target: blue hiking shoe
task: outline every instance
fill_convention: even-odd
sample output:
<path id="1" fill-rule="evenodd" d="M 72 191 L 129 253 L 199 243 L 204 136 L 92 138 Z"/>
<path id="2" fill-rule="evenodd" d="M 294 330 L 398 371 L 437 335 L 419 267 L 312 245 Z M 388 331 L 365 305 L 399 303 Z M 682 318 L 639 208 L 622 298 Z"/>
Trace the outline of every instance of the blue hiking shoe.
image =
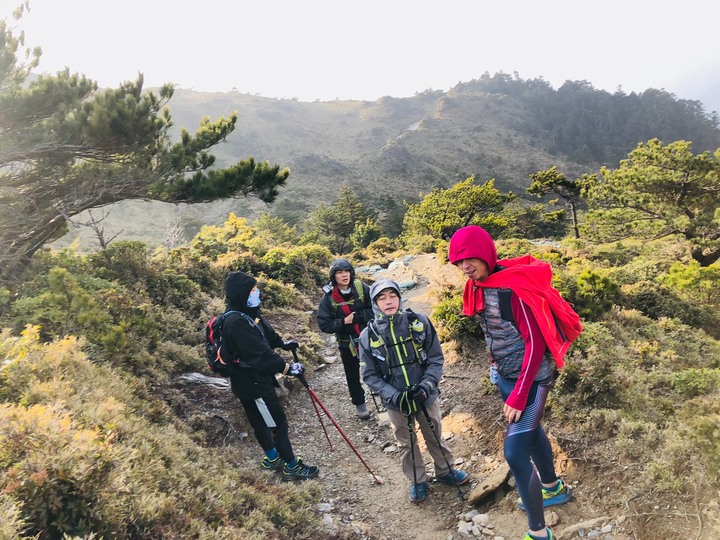
<path id="1" fill-rule="evenodd" d="M 299 479 L 299 480 L 315 478 L 319 473 L 319 468 L 316 466 L 305 465 L 300 457 L 297 457 L 295 467 L 290 467 L 286 462 L 283 466 L 283 478 L 287 480 L 294 480 Z"/>
<path id="2" fill-rule="evenodd" d="M 436 476 L 436 480 L 442 484 L 451 485 L 462 485 L 466 483 L 470 480 L 468 473 L 458 469 L 452 469 L 448 474 L 441 476 Z"/>
<path id="3" fill-rule="evenodd" d="M 410 492 L 409 497 L 411 502 L 419 503 L 425 500 L 427 494 L 428 486 L 428 482 L 421 482 L 416 484 L 412 484 L 410 488 Z"/>
<path id="4" fill-rule="evenodd" d="M 571 500 L 572 496 L 572 489 L 563 480 L 559 479 L 557 485 L 553 488 L 549 488 L 542 487 L 543 503 L 543 507 L 565 504 Z M 523 504 L 521 498 L 518 498 L 516 502 L 521 510 L 526 510 Z"/>
<path id="5" fill-rule="evenodd" d="M 270 460 L 267 456 L 263 456 L 261 463 L 261 467 L 266 470 L 270 470 L 275 471 L 281 470 L 283 468 L 284 464 L 283 460 L 278 455 L 274 460 Z"/>
<path id="6" fill-rule="evenodd" d="M 555 538 L 550 528 L 546 526 L 546 539 L 548 540 L 555 540 Z M 533 535 L 528 532 L 525 536 L 523 540 L 538 540 L 538 537 Z"/>

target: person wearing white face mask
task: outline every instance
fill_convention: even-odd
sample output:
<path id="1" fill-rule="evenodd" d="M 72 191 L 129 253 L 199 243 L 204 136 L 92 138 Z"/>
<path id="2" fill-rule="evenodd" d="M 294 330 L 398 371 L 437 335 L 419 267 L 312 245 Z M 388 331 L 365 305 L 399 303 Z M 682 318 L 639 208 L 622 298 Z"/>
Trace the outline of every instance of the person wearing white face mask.
<path id="1" fill-rule="evenodd" d="M 240 400 L 254 433 L 255 437 L 265 453 L 261 461 L 261 468 L 281 472 L 284 478 L 289 480 L 314 478 L 318 475 L 319 467 L 306 465 L 301 458 L 295 456 L 289 437 L 287 418 L 274 389 L 279 386 L 275 374 L 281 373 L 299 377 L 305 372 L 301 363 L 289 364 L 273 350 L 279 348 L 289 351 L 295 350 L 300 346 L 296 340 L 284 341 L 260 314 L 261 294 L 254 277 L 239 271 L 229 273 L 225 281 L 225 289 L 228 315 L 223 325 L 222 333 L 224 342 L 233 357 L 238 359 L 230 375 L 232 393 Z"/>
<path id="2" fill-rule="evenodd" d="M 323 288 L 324 294 L 320 302 L 317 314 L 318 327 L 325 333 L 335 334 L 343 364 L 346 380 L 352 403 L 357 407 L 358 418 L 365 420 L 370 419 L 370 414 L 365 403 L 365 391 L 361 383 L 357 345 L 360 334 L 373 317 L 373 313 L 369 290 L 369 286 L 356 279 L 354 268 L 347 259 L 341 258 L 332 262 L 330 270 L 330 283 Z"/>

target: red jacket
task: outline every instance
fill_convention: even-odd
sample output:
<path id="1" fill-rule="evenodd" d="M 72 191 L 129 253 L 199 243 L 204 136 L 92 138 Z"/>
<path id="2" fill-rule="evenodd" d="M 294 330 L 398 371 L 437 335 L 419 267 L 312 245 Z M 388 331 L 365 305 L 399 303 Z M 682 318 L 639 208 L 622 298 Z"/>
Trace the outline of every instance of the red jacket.
<path id="1" fill-rule="evenodd" d="M 562 368 L 564 364 L 563 358 L 572 343 L 583 331 L 579 316 L 552 285 L 552 270 L 549 264 L 535 259 L 530 255 L 498 261 L 498 266 L 506 267 L 501 271 L 493 273 L 483 281 L 468 280 L 465 286 L 463 297 L 463 315 L 471 316 L 484 309 L 482 288 L 510 288 L 531 310 L 537 321 L 544 339 L 558 367 Z"/>

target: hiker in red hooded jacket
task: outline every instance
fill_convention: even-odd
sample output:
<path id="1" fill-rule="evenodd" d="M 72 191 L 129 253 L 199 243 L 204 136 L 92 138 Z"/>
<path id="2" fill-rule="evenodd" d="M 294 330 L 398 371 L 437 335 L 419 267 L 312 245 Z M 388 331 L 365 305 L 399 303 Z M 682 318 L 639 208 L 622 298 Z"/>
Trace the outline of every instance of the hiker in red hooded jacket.
<path id="1" fill-rule="evenodd" d="M 552 532 L 545 524 L 543 507 L 569 502 L 573 491 L 555 473 L 551 445 L 540 423 L 548 394 L 554 382 L 557 367 L 563 367 L 562 357 L 582 329 L 578 316 L 551 285 L 552 272 L 549 265 L 530 256 L 498 261 L 494 242 L 489 233 L 479 226 L 467 226 L 456 231 L 449 243 L 449 260 L 467 276 L 463 297 L 463 314 L 475 317 L 484 334 L 491 363 L 491 379 L 498 387 L 504 403 L 502 412 L 508 423 L 504 446 L 505 457 L 514 476 L 520 497 L 518 503 L 527 513 L 529 531 L 524 540 L 553 538 Z"/>

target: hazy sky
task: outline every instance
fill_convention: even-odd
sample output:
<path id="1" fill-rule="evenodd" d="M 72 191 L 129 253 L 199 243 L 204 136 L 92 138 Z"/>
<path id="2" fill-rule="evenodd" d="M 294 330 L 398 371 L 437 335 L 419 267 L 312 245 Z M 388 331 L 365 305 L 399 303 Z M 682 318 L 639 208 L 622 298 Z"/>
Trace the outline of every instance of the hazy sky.
<path id="1" fill-rule="evenodd" d="M 524 78 L 542 77 L 557 88 L 566 80 L 587 80 L 597 88 L 614 91 L 620 86 L 627 92 L 662 87 L 681 98 L 699 99 L 691 85 L 700 73 L 715 72 L 720 64 L 720 2 L 713 0 L 685 0 L 679 3 L 638 0 L 569 1 L 451 0 L 361 0 L 233 0 L 30 0 L 30 11 L 20 22 L 26 33 L 26 45 L 43 47 L 40 71 L 53 73 L 66 66 L 97 81 L 102 86 L 115 86 L 144 72 L 147 87 L 170 82 L 181 88 L 225 92 L 233 89 L 273 97 L 297 98 L 304 101 L 340 99 L 374 99 L 387 95 L 403 97 L 428 89 L 447 90 L 458 83 L 501 71 Z M 3 18 L 21 1 L 0 0 Z"/>

